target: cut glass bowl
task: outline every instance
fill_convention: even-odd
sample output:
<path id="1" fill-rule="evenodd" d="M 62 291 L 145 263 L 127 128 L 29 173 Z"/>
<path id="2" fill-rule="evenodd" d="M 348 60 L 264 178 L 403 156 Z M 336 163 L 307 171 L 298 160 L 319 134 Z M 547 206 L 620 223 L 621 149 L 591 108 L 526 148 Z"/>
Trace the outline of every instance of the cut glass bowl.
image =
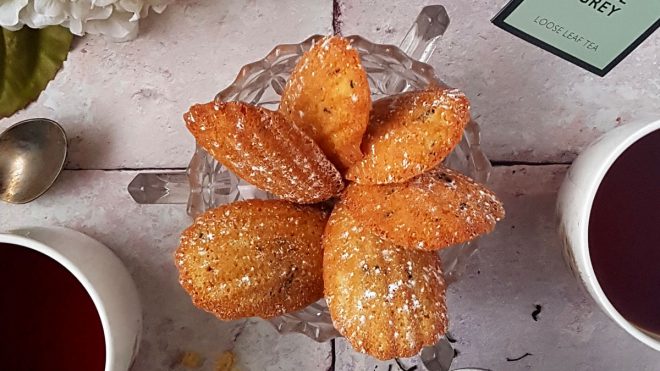
<path id="1" fill-rule="evenodd" d="M 373 43 L 359 36 L 348 36 L 354 48 L 358 50 L 367 73 L 373 100 L 404 91 L 423 89 L 431 85 L 447 87 L 436 75 L 434 69 L 422 61 L 428 61 L 440 37 L 449 25 L 449 19 L 443 6 L 435 5 L 423 8 L 399 47 Z M 208 209 L 239 200 L 257 198 L 269 198 L 273 197 L 238 178 L 198 146 L 185 173 L 143 173 L 138 175 L 128 187 L 130 193 L 138 203 L 178 203 L 188 199 L 187 212 L 193 218 Z M 242 101 L 277 110 L 283 89 L 298 60 L 321 36 L 315 35 L 298 44 L 277 45 L 264 59 L 244 66 L 233 83 L 215 96 L 216 101 Z M 302 333 L 319 342 L 341 336 L 334 328 L 324 299 L 299 312 L 288 314 L 269 320 L 280 333 Z M 445 161 L 446 165 L 463 173 L 482 183 L 486 183 L 490 173 L 490 163 L 480 148 L 480 128 L 476 122 L 470 121 L 466 128 L 461 142 Z M 449 282 L 456 280 L 464 266 L 464 262 L 477 248 L 473 242 L 444 249 L 439 252 L 442 259 L 445 276 Z M 424 348 L 420 355 L 421 361 L 429 370 L 448 370 L 453 354 L 451 346 L 444 337 L 437 345 Z"/>
<path id="2" fill-rule="evenodd" d="M 233 83 L 214 97 L 219 101 L 242 101 L 272 109 L 277 109 L 283 89 L 300 56 L 322 36 L 316 35 L 298 44 L 278 45 L 264 59 L 244 66 Z M 359 36 L 348 36 L 354 48 L 360 52 L 363 65 L 367 72 L 373 100 L 406 90 L 418 90 L 433 85 L 446 86 L 436 77 L 432 67 L 413 59 L 394 46 L 374 44 Z M 188 213 L 194 217 L 208 209 L 239 200 L 255 198 L 271 198 L 271 196 L 238 178 L 198 146 L 188 168 L 191 190 L 188 203 Z M 301 311 L 269 320 L 281 333 L 300 332 L 318 341 L 324 341 L 340 335 L 333 327 L 325 302 L 321 300 Z M 479 125 L 473 121 L 467 125 L 462 141 L 444 163 L 450 167 L 456 169 L 480 182 L 486 182 L 491 166 L 479 146 Z M 475 251 L 476 243 L 455 246 L 440 251 L 446 278 L 452 280 L 460 272 L 461 262 Z"/>

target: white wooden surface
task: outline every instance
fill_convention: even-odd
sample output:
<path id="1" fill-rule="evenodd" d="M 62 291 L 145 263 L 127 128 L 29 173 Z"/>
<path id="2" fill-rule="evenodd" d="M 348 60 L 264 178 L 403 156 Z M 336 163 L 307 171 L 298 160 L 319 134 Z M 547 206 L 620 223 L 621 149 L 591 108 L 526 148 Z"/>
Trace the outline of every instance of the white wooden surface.
<path id="1" fill-rule="evenodd" d="M 567 167 L 562 165 L 497 167 L 493 176 L 493 187 L 506 204 L 508 215 L 495 232 L 481 240 L 479 253 L 469 261 L 466 274 L 449 288 L 450 332 L 457 341 L 454 345 L 459 353 L 455 361 L 455 367 L 479 367 L 494 370 L 627 370 L 656 371 L 660 362 L 660 354 L 639 343 L 606 318 L 580 290 L 564 265 L 553 221 L 555 193 Z M 213 370 L 214 361 L 226 350 L 234 350 L 240 370 L 328 370 L 332 360 L 330 343 L 318 344 L 301 335 L 280 336 L 265 322 L 251 318 L 244 327 L 242 322 L 224 323 L 195 308 L 178 284 L 172 257 L 180 231 L 190 222 L 183 205 L 136 205 L 125 191 L 126 185 L 137 171 L 66 171 L 48 194 L 28 205 L 0 205 L 0 225 L 6 230 L 31 225 L 60 225 L 82 231 L 106 244 L 127 264 L 136 281 L 143 302 L 145 319 L 144 338 L 134 371 L 169 370 L 186 370 L 179 362 L 182 352 L 198 352 L 206 361 L 200 370 Z M 351 350 L 343 340 L 337 340 L 335 370 L 344 370 L 387 370 L 388 363 L 378 362 Z M 531 315 L 537 304 L 543 306 L 536 322 Z M 517 362 L 508 362 L 505 358 L 516 358 L 526 353 L 533 354 Z"/>
<path id="2" fill-rule="evenodd" d="M 276 44 L 298 42 L 315 33 L 329 33 L 332 29 L 332 1 L 201 0 L 175 2 L 164 14 L 151 16 L 144 21 L 140 37 L 133 42 L 116 44 L 97 37 L 88 37 L 78 40 L 61 72 L 35 104 L 10 119 L 0 120 L 0 130 L 21 118 L 40 116 L 50 117 L 62 123 L 72 139 L 68 168 L 96 169 L 186 167 L 194 144 L 186 132 L 181 117 L 191 103 L 207 101 L 232 81 L 241 66 L 261 58 Z M 489 21 L 506 2 L 501 0 L 445 1 L 452 23 L 431 62 L 445 81 L 466 91 L 471 100 L 474 114 L 484 127 L 485 150 L 494 161 L 570 162 L 583 147 L 603 132 L 647 114 L 660 112 L 660 34 L 654 34 L 605 78 L 596 76 L 524 42 L 492 25 Z M 430 2 L 423 0 L 400 1 L 340 0 L 341 29 L 344 34 L 360 34 L 374 41 L 398 44 L 422 6 Z"/>
<path id="3" fill-rule="evenodd" d="M 463 89 L 471 100 L 473 114 L 484 128 L 484 147 L 491 159 L 502 161 L 571 162 L 579 151 L 605 131 L 650 113 L 660 116 L 660 33 L 655 33 L 604 78 L 594 75 L 520 39 L 492 25 L 489 20 L 508 2 L 504 0 L 464 0 L 443 2 L 451 19 L 451 23 L 438 49 L 430 61 L 441 78 L 451 85 Z M 359 34 L 374 41 L 398 44 L 421 8 L 431 2 L 424 0 L 396 1 L 356 0 L 340 0 L 343 21 L 341 29 L 344 34 Z"/>
<path id="4" fill-rule="evenodd" d="M 224 323 L 194 308 L 178 284 L 171 258 L 180 232 L 189 222 L 184 205 L 136 205 L 125 190 L 137 170 L 94 170 L 186 167 L 194 144 L 183 127 L 181 115 L 191 103 L 206 101 L 233 79 L 240 66 L 264 56 L 275 44 L 302 40 L 312 34 L 332 31 L 332 1 L 176 1 L 163 15 L 148 18 L 137 41 L 117 45 L 94 36 L 78 40 L 62 71 L 35 104 L 11 118 L 0 120 L 0 130 L 25 117 L 46 116 L 61 122 L 71 138 L 68 169 L 84 169 L 65 171 L 52 190 L 35 202 L 21 206 L 0 204 L 0 230 L 32 225 L 62 225 L 83 231 L 109 246 L 127 264 L 138 285 L 144 305 L 145 335 L 133 371 L 186 370 L 179 362 L 183 352 L 198 352 L 205 360 L 200 370 L 213 370 L 216 359 L 226 350 L 234 350 L 239 370 L 329 370 L 333 364 L 331 343 L 317 344 L 300 335 L 280 337 L 263 321 Z M 495 232 L 482 240 L 480 252 L 469 261 L 467 274 L 449 289 L 451 330 L 458 354 L 453 367 L 478 367 L 494 370 L 660 370 L 660 355 L 632 339 L 605 317 L 580 290 L 561 260 L 559 240 L 554 230 L 554 201 L 566 165 L 496 166 L 492 185 L 505 202 L 508 216 Z M 617 125 L 623 125 L 646 112 L 660 114 L 660 38 L 656 33 L 606 78 L 593 76 L 492 26 L 489 21 L 505 1 L 446 1 L 452 24 L 431 62 L 446 81 L 466 91 L 484 128 L 484 145 L 492 160 L 522 162 L 568 162 L 593 138 Z M 345 1 L 339 2 L 341 27 L 345 34 L 359 33 L 375 41 L 397 43 L 425 1 Z M 388 370 L 388 365 L 355 353 L 340 339 L 335 342 L 335 370 Z M 543 306 L 537 322 L 530 316 L 536 305 Z M 519 361 L 506 361 L 527 353 L 531 355 Z"/>
<path id="5" fill-rule="evenodd" d="M 184 127 L 182 116 L 191 104 L 210 101 L 217 92 L 231 83 L 242 66 L 264 57 L 275 45 L 283 43 L 298 43 L 313 34 L 324 34 L 332 31 L 332 3 L 328 1 L 209 0 L 175 2 L 162 15 L 152 14 L 141 23 L 141 33 L 135 41 L 115 44 L 100 37 L 85 37 L 77 40 L 63 68 L 39 99 L 27 109 L 8 119 L 0 120 L 0 130 L 21 119 L 38 116 L 48 117 L 62 123 L 71 140 L 68 169 L 162 168 L 187 167 L 195 143 Z"/>

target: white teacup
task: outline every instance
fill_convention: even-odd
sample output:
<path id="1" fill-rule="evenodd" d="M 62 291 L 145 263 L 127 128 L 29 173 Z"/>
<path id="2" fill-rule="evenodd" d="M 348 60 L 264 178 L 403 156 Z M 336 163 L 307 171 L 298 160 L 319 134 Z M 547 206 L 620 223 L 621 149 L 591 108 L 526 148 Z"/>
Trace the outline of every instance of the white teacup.
<path id="1" fill-rule="evenodd" d="M 142 329 L 142 313 L 137 289 L 129 273 L 123 264 L 113 252 L 97 241 L 77 231 L 56 227 L 33 227 L 13 231 L 0 235 L 0 242 L 32 249 L 49 257 L 62 265 L 81 283 L 91 298 L 99 315 L 104 334 L 105 350 L 105 371 L 128 371 L 137 353 Z"/>
<path id="2" fill-rule="evenodd" d="M 654 349 L 660 351 L 660 335 L 649 333 L 637 327 L 622 316 L 607 298 L 595 275 L 589 251 L 588 232 L 590 214 L 597 191 L 606 173 L 623 152 L 639 139 L 656 130 L 660 129 L 660 120 L 647 120 L 628 124 L 611 131 L 590 145 L 573 163 L 559 191 L 557 207 L 557 214 L 559 221 L 559 231 L 564 246 L 563 253 L 569 267 L 603 311 L 620 326 L 637 339 Z"/>

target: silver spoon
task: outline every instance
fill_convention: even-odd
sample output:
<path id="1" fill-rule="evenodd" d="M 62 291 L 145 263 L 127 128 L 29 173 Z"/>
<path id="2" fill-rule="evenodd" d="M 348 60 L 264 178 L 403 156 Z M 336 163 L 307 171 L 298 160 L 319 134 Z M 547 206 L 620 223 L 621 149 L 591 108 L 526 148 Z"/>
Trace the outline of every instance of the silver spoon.
<path id="1" fill-rule="evenodd" d="M 22 121 L 10 127 L 0 135 L 0 200 L 11 203 L 21 204 L 29 202 L 37 198 L 47 191 L 55 181 L 63 168 L 67 153 L 67 139 L 64 131 L 61 126 L 52 120 L 41 118 Z"/>

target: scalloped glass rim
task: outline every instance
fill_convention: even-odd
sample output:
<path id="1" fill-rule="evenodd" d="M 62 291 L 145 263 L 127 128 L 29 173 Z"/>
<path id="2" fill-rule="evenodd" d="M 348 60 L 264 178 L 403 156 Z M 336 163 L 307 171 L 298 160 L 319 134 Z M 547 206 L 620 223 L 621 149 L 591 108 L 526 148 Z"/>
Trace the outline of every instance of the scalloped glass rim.
<path id="1" fill-rule="evenodd" d="M 235 80 L 230 85 L 215 96 L 215 101 L 242 101 L 263 106 L 270 109 L 277 109 L 282 90 L 299 57 L 323 36 L 315 35 L 298 44 L 284 44 L 276 46 L 264 59 L 246 65 L 241 68 Z M 373 99 L 412 89 L 420 89 L 432 85 L 450 88 L 436 76 L 432 66 L 411 58 L 395 45 L 375 44 L 359 36 L 347 36 L 353 46 L 360 52 L 363 65 L 367 72 Z M 242 199 L 259 198 L 273 198 L 268 194 L 259 190 L 237 177 L 216 161 L 198 145 L 187 170 L 191 191 L 188 204 L 188 214 L 194 217 L 209 208 Z M 341 335 L 334 329 L 324 298 L 299 312 L 287 314 L 267 320 L 281 333 L 302 333 L 314 340 L 322 342 Z M 472 120 L 466 127 L 462 141 L 446 160 L 446 165 L 462 172 L 480 182 L 485 183 L 490 175 L 491 166 L 480 146 L 480 127 Z M 455 281 L 460 275 L 466 259 L 476 251 L 477 245 L 473 243 L 458 245 L 439 251 L 448 282 Z"/>
<path id="2" fill-rule="evenodd" d="M 240 69 L 238 74 L 234 81 L 226 88 L 218 93 L 215 97 L 215 101 L 231 101 L 233 96 L 237 95 L 244 86 L 251 81 L 249 77 L 255 74 L 255 71 L 263 71 L 280 62 L 281 60 L 293 57 L 296 61 L 305 52 L 310 49 L 313 44 L 325 36 L 316 34 L 297 44 L 282 44 L 278 45 L 271 50 L 265 58 L 245 65 Z M 429 83 L 434 83 L 441 86 L 449 87 L 436 76 L 434 68 L 427 64 L 411 58 L 396 46 L 389 44 L 375 44 L 360 36 L 355 35 L 345 37 L 351 41 L 353 45 L 364 45 L 367 50 L 375 50 L 384 55 L 388 55 L 400 61 L 405 61 L 410 65 L 408 68 L 415 70 L 418 74 L 425 77 Z M 259 102 L 249 102 L 255 104 Z"/>

